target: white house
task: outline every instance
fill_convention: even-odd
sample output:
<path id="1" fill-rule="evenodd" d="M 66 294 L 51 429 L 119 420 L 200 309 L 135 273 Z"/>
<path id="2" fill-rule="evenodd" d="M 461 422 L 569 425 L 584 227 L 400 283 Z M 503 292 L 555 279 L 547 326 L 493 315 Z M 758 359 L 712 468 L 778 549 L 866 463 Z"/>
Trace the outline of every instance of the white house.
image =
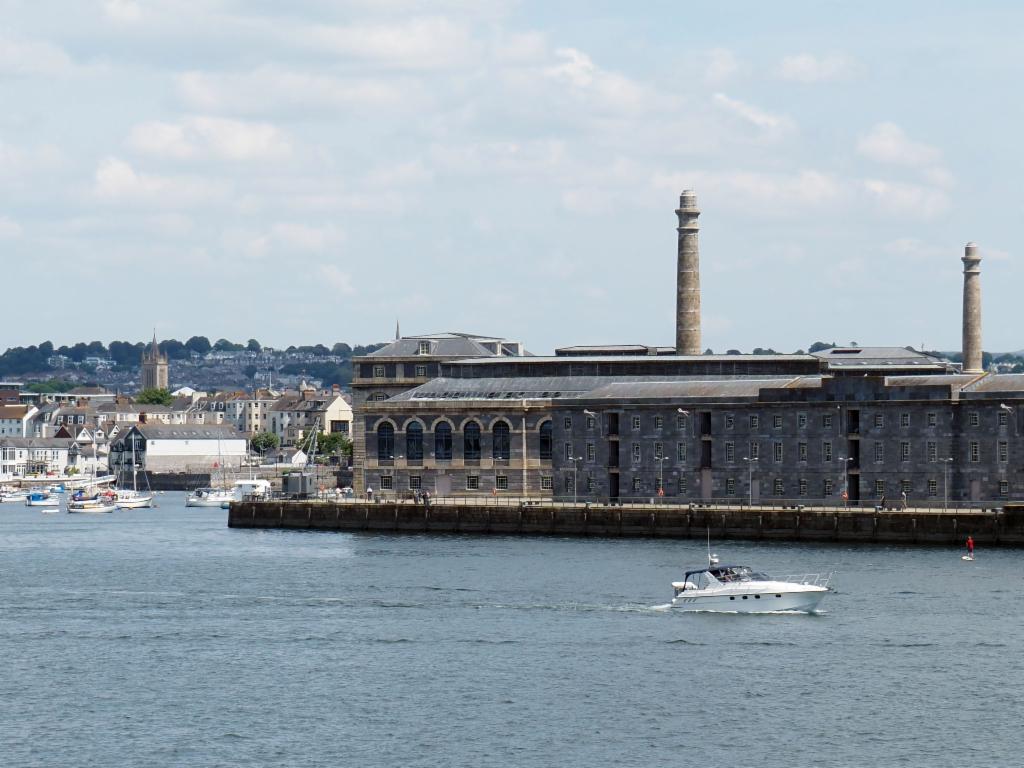
<path id="1" fill-rule="evenodd" d="M 32 405 L 1 405 L 0 410 L 0 437 L 28 437 L 29 430 L 28 426 L 38 409 Z"/>
<path id="2" fill-rule="evenodd" d="M 72 450 L 73 441 L 69 439 L 22 437 L 0 437 L 0 477 L 6 478 L 42 475 L 61 476 L 73 462 L 69 460 L 69 454 Z"/>
<path id="3" fill-rule="evenodd" d="M 351 435 L 352 407 L 339 392 L 320 393 L 314 390 L 306 390 L 298 395 L 285 395 L 272 405 L 263 429 L 279 436 L 282 445 L 291 445 L 302 439 L 306 432 L 319 420 L 319 430 L 322 435 L 335 432 Z"/>
<path id="4" fill-rule="evenodd" d="M 247 441 L 244 435 L 230 425 L 191 424 L 167 425 L 160 423 L 140 423 L 122 431 L 110 444 L 109 467 L 115 473 L 126 469 L 130 471 L 133 460 L 139 468 L 157 472 L 213 472 L 221 468 L 240 468 L 247 456 Z"/>

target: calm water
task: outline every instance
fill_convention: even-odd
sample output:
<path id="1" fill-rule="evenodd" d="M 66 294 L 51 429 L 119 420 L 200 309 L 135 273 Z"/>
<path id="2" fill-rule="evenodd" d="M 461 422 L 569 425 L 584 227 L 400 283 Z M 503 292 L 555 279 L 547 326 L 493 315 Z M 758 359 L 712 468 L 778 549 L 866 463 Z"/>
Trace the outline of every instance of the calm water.
<path id="1" fill-rule="evenodd" d="M 720 555 L 771 572 L 839 569 L 839 593 L 826 599 L 822 616 L 677 614 L 654 608 L 667 602 L 681 566 L 703 562 L 701 542 L 394 536 L 228 530 L 224 510 L 186 510 L 178 494 L 166 494 L 159 509 L 127 511 L 105 516 L 47 515 L 19 506 L 0 506 L 0 763 L 6 766 L 664 766 L 1009 766 L 1020 765 L 1024 603 L 1017 551 L 980 551 L 976 563 L 963 563 L 954 549 L 864 548 L 722 543 Z"/>

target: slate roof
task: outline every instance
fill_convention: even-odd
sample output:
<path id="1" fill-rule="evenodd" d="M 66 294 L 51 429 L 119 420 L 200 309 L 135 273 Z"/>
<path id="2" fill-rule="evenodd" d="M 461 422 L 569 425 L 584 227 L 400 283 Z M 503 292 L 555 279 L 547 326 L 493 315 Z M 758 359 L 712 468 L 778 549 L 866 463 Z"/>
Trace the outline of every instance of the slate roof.
<path id="1" fill-rule="evenodd" d="M 774 378 L 712 379 L 702 379 L 637 382 L 617 382 L 606 384 L 586 394 L 586 399 L 604 399 L 625 400 L 641 398 L 669 398 L 674 399 L 697 398 L 704 400 L 719 398 L 727 399 L 748 398 L 757 398 L 762 389 L 786 387 L 797 380 L 792 377 L 772 377 Z M 810 377 L 799 377 L 807 382 Z"/>
<path id="2" fill-rule="evenodd" d="M 420 356 L 419 351 L 419 343 L 422 339 L 431 341 L 431 347 L 430 356 L 445 357 L 495 357 L 487 349 L 472 338 L 456 335 L 444 335 L 440 337 L 406 337 L 395 341 L 380 349 L 370 353 L 367 357 L 379 358 L 410 357 Z"/>
<path id="3" fill-rule="evenodd" d="M 979 378 L 973 383 L 964 388 L 964 393 L 1024 393 L 1024 374 L 989 374 Z"/>
<path id="4" fill-rule="evenodd" d="M 811 353 L 816 357 L 826 361 L 830 368 L 837 369 L 872 367 L 890 367 L 929 366 L 952 371 L 953 364 L 934 356 L 901 347 L 838 347 Z"/>
<path id="5" fill-rule="evenodd" d="M 0 437 L 0 446 L 19 448 L 62 449 L 68 449 L 75 441 L 70 438 L 48 438 L 26 437 Z"/>
<path id="6" fill-rule="evenodd" d="M 246 435 L 230 424 L 213 425 L 199 424 L 169 425 L 146 423 L 148 424 L 135 424 L 132 428 L 140 433 L 147 439 L 158 439 L 162 440 L 173 439 L 193 440 L 206 439 L 244 439 Z M 119 441 L 133 430 L 129 430 L 118 437 Z"/>

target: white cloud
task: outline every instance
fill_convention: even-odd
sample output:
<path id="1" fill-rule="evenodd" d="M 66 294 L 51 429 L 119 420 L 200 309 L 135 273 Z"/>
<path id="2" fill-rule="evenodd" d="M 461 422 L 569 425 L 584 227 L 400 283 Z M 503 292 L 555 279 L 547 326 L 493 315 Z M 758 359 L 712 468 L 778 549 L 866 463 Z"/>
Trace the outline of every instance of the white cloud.
<path id="1" fill-rule="evenodd" d="M 848 194 L 844 183 L 828 173 L 806 169 L 790 174 L 774 174 L 755 171 L 699 171 L 671 174 L 656 174 L 652 182 L 656 188 L 675 191 L 690 188 L 696 189 L 700 198 L 710 200 L 709 205 L 739 208 L 749 213 L 768 218 L 791 215 L 832 205 L 842 200 Z"/>
<path id="2" fill-rule="evenodd" d="M 129 163 L 109 156 L 99 164 L 95 174 L 93 191 L 97 198 L 110 202 L 153 204 L 165 207 L 200 205 L 225 198 L 229 190 L 223 183 L 204 178 L 180 176 L 161 176 L 138 173 Z"/>
<path id="3" fill-rule="evenodd" d="M 15 221 L 7 217 L 0 216 L 0 238 L 7 239 L 11 239 L 19 237 L 22 233 L 22 227 Z"/>
<path id="4" fill-rule="evenodd" d="M 795 126 L 792 120 L 785 116 L 770 113 L 736 99 L 729 97 L 722 93 L 718 93 L 713 96 L 713 103 L 721 109 L 752 125 L 768 134 L 778 134 L 790 132 Z"/>
<path id="5" fill-rule="evenodd" d="M 302 109 L 313 111 L 363 109 L 378 115 L 382 110 L 417 111 L 423 108 L 428 96 L 423 88 L 410 81 L 400 79 L 346 78 L 284 69 L 269 65 L 249 72 L 235 73 L 210 73 L 194 71 L 184 73 L 177 78 L 177 91 L 181 99 L 191 108 L 201 111 L 261 114 L 283 111 L 294 117 L 295 110 Z"/>
<path id="6" fill-rule="evenodd" d="M 854 60 L 844 55 L 836 54 L 818 57 L 811 54 L 803 53 L 783 58 L 778 69 L 778 74 L 782 79 L 805 83 L 815 83 L 831 81 L 847 78 L 856 74 L 859 68 Z"/>
<path id="7" fill-rule="evenodd" d="M 880 211 L 894 215 L 907 215 L 925 218 L 932 218 L 948 211 L 950 207 L 950 199 L 945 191 L 924 185 L 873 179 L 863 181 L 863 187 L 876 203 Z"/>
<path id="8" fill-rule="evenodd" d="M 297 250 L 312 252 L 322 252 L 340 243 L 343 234 L 337 228 L 332 225 L 317 227 L 293 223 L 277 223 L 272 229 L 271 233 L 276 242 L 287 248 Z"/>
<path id="9" fill-rule="evenodd" d="M 555 51 L 555 55 L 559 62 L 544 69 L 545 76 L 555 81 L 569 86 L 573 93 L 589 101 L 593 106 L 623 112 L 635 112 L 650 105 L 652 101 L 650 90 L 618 73 L 605 70 L 596 65 L 586 53 L 573 48 L 560 48 Z"/>
<path id="10" fill-rule="evenodd" d="M 343 57 L 367 60 L 376 64 L 394 67 L 432 70 L 460 64 L 472 57 L 477 48 L 467 28 L 444 18 L 423 18 L 395 24 L 358 24 L 347 26 L 318 25 L 311 27 L 301 27 L 288 33 L 299 44 Z"/>
<path id="11" fill-rule="evenodd" d="M 16 40 L 0 37 L 0 74 L 25 75 L 35 74 L 48 75 L 61 75 L 70 72 L 72 68 L 71 58 L 59 47 L 46 41 Z"/>
<path id="12" fill-rule="evenodd" d="M 907 258 L 917 261 L 926 261 L 943 257 L 949 257 L 952 253 L 952 249 L 939 247 L 912 237 L 898 238 L 883 245 L 882 250 L 887 254 L 903 258 Z"/>
<path id="13" fill-rule="evenodd" d="M 718 48 L 711 51 L 708 55 L 708 62 L 705 71 L 705 81 L 713 85 L 721 84 L 736 74 L 739 69 L 739 61 L 733 52 L 727 49 Z"/>
<path id="14" fill-rule="evenodd" d="M 350 295 L 355 293 L 352 276 L 335 265 L 332 264 L 320 265 L 319 271 L 321 278 L 330 290 L 341 294 Z"/>
<path id="15" fill-rule="evenodd" d="M 859 139 L 857 149 L 864 156 L 881 163 L 917 167 L 931 166 L 941 160 L 941 154 L 937 148 L 910 140 L 900 126 L 885 121 L 874 126 L 869 133 Z"/>
<path id="16" fill-rule="evenodd" d="M 143 153 L 180 158 L 205 155 L 231 160 L 243 160 L 287 157 L 291 152 L 291 146 L 286 137 L 273 125 L 266 123 L 255 123 L 212 117 L 191 117 L 175 123 L 151 122 L 135 126 L 129 137 L 130 146 Z"/>
<path id="17" fill-rule="evenodd" d="M 133 23 L 142 19 L 142 11 L 139 5 L 131 0 L 104 0 L 103 5 L 103 10 L 106 16 L 112 20 L 119 23 Z"/>
<path id="18" fill-rule="evenodd" d="M 366 180 L 369 185 L 377 188 L 400 187 L 406 187 L 426 182 L 432 179 L 432 174 L 419 160 L 387 166 L 378 167 L 369 172 Z"/>

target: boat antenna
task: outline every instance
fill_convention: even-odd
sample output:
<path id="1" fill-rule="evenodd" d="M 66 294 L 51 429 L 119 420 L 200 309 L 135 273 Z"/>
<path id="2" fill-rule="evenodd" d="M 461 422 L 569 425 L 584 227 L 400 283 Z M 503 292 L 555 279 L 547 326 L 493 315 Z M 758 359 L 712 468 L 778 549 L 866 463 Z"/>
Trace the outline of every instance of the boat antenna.
<path id="1" fill-rule="evenodd" d="M 717 555 L 712 553 L 710 549 L 710 526 L 707 526 L 707 551 L 708 563 L 709 567 L 715 565 L 719 564 L 719 559 Z"/>

